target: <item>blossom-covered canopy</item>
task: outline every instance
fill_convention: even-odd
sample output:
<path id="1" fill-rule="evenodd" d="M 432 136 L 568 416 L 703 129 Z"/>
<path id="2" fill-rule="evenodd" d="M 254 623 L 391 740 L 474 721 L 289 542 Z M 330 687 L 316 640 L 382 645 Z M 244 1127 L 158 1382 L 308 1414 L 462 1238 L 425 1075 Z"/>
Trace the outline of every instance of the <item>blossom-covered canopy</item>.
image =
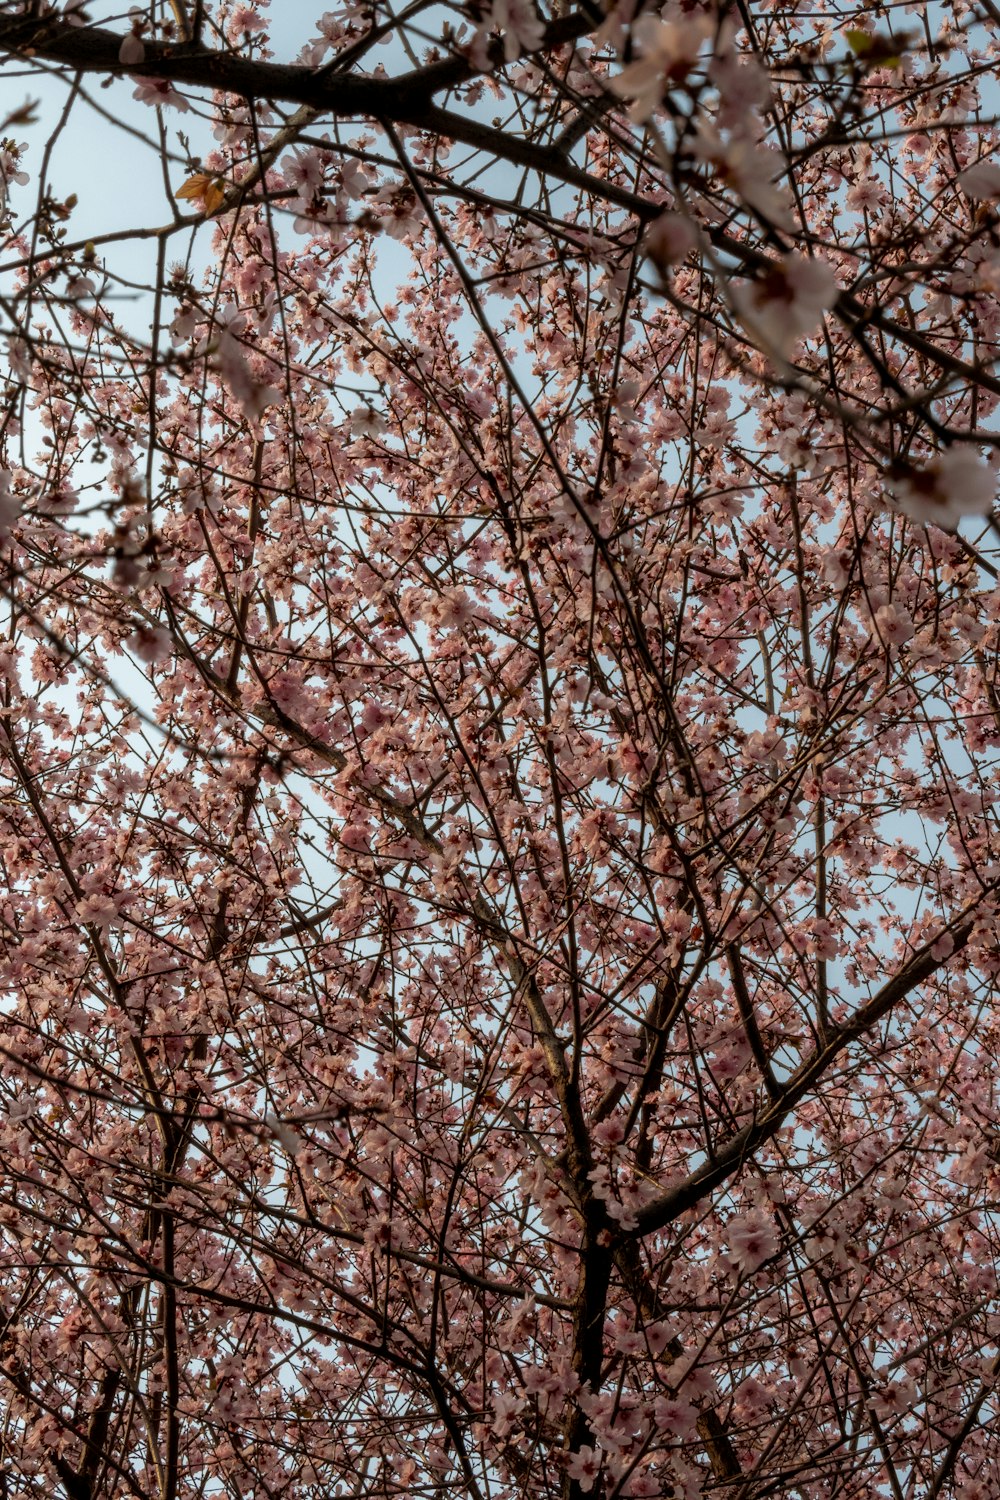
<path id="1" fill-rule="evenodd" d="M 27 0 L 0 6 L 0 333 L 6 350 L 0 432 L 0 1495 L 79 1500 L 427 1500 L 726 1496 L 726 1500 L 993 1500 L 1000 1489 L 998 1223 L 1000 592 L 996 520 L 1000 14 L 990 0 L 905 5 L 518 0 L 292 5 Z"/>

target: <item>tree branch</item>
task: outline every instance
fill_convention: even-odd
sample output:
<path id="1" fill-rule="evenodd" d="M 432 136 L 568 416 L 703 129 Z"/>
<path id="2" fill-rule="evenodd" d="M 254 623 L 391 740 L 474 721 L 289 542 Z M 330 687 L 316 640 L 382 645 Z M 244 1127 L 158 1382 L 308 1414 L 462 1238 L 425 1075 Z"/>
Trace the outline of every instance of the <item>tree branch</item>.
<path id="1" fill-rule="evenodd" d="M 717 1186 L 737 1172 L 747 1159 L 782 1128 L 794 1108 L 810 1093 L 849 1044 L 859 1038 L 967 944 L 975 926 L 976 916 L 985 896 L 998 888 L 994 884 L 962 915 L 946 926 L 934 940 L 924 945 L 900 971 L 887 982 L 853 1020 L 833 1033 L 828 1043 L 807 1059 L 785 1084 L 781 1098 L 770 1108 L 717 1148 L 712 1160 L 690 1175 L 674 1189 L 638 1210 L 635 1234 L 640 1237 L 664 1228 L 705 1198 Z M 935 957 L 934 950 L 946 934 L 951 937 L 953 946 L 947 957 Z"/>

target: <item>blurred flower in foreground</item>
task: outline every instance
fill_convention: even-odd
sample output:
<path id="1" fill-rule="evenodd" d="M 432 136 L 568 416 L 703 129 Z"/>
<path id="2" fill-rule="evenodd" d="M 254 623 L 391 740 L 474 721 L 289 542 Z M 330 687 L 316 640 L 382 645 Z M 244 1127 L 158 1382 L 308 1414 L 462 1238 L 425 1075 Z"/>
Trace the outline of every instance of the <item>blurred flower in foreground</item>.
<path id="1" fill-rule="evenodd" d="M 946 449 L 930 463 L 922 467 L 901 461 L 894 464 L 888 472 L 888 492 L 896 508 L 918 523 L 935 525 L 944 529 L 953 529 L 964 516 L 990 514 L 995 499 L 996 477 L 993 468 L 981 459 L 971 447 L 957 445 Z"/>

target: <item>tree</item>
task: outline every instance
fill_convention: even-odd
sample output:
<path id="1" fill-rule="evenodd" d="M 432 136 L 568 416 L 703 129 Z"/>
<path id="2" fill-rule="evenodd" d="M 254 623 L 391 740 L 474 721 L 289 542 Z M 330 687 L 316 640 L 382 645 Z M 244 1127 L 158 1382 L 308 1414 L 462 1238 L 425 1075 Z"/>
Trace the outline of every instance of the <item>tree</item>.
<path id="1" fill-rule="evenodd" d="M 0 1386 L 3 1496 L 103 1497 L 696 1497 L 994 1497 L 1000 1488 L 998 1288 L 1000 868 L 1000 597 L 995 499 L 1000 169 L 993 161 L 1000 14 L 990 0 L 898 8 L 673 2 L 666 10 L 513 0 L 283 8 L 186 0 L 133 9 L 31 1 L 0 6 L 5 90 L 2 312 L 10 362 L 2 409 L 0 716 Z M 88 209 L 84 150 L 113 172 L 117 130 L 142 147 L 168 202 L 162 221 L 103 231 Z"/>

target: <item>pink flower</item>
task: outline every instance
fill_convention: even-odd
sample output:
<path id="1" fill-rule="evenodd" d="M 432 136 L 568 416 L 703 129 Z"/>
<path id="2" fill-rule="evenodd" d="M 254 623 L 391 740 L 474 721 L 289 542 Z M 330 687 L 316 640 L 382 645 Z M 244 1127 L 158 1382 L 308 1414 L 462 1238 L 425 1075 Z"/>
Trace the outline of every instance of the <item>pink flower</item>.
<path id="1" fill-rule="evenodd" d="M 740 1274 L 750 1274 L 778 1251 L 779 1239 L 772 1220 L 763 1209 L 752 1209 L 747 1213 L 730 1219 L 726 1227 L 731 1263 Z"/>
<path id="2" fill-rule="evenodd" d="M 884 1421 L 892 1421 L 904 1415 L 916 1405 L 919 1398 L 918 1388 L 912 1379 L 904 1375 L 896 1380 L 876 1390 L 869 1400 L 870 1408 Z"/>
<path id="3" fill-rule="evenodd" d="M 374 408 L 370 406 L 363 406 L 355 409 L 351 414 L 349 421 L 351 433 L 356 436 L 373 438 L 385 432 L 388 428 L 388 424 L 384 417 Z"/>
<path id="4" fill-rule="evenodd" d="M 530 0 L 493 0 L 493 4 L 478 27 L 470 48 L 470 54 L 475 66 L 485 73 L 492 69 L 489 45 L 490 35 L 497 30 L 503 32 L 505 60 L 511 62 L 523 55 L 538 51 L 544 42 L 545 28 Z"/>
<path id="5" fill-rule="evenodd" d="M 172 344 L 179 345 L 189 340 L 193 335 L 201 317 L 197 310 L 189 306 L 180 306 L 169 328 L 169 334 Z"/>
<path id="6" fill-rule="evenodd" d="M 5 541 L 9 536 L 11 528 L 16 524 L 21 512 L 21 502 L 12 492 L 12 482 L 13 478 L 11 470 L 0 470 L 0 542 Z"/>
<path id="7" fill-rule="evenodd" d="M 625 1133 L 623 1120 L 618 1116 L 612 1116 L 598 1124 L 593 1131 L 593 1138 L 595 1142 L 603 1146 L 609 1146 L 619 1144 L 624 1138 Z"/>
<path id="8" fill-rule="evenodd" d="M 875 616 L 875 624 L 879 638 L 887 645 L 897 648 L 907 643 L 913 638 L 915 631 L 912 617 L 906 609 L 893 603 L 889 603 L 879 608 Z"/>
<path id="9" fill-rule="evenodd" d="M 601 1466 L 601 1456 L 599 1451 L 585 1444 L 575 1453 L 571 1455 L 567 1469 L 570 1478 L 578 1482 L 582 1491 L 586 1493 L 593 1489 Z"/>
<path id="10" fill-rule="evenodd" d="M 1000 164 L 983 159 L 964 170 L 957 179 L 958 184 L 969 197 L 979 199 L 1000 198 Z"/>
<path id="11" fill-rule="evenodd" d="M 855 211 L 866 210 L 870 211 L 877 210 L 881 205 L 885 196 L 884 189 L 876 180 L 870 178 L 859 181 L 852 185 L 846 196 L 846 206 Z"/>
<path id="12" fill-rule="evenodd" d="M 821 571 L 825 580 L 837 588 L 842 588 L 848 581 L 854 553 L 848 548 L 833 548 L 826 549 L 822 554 Z"/>
<path id="13" fill-rule="evenodd" d="M 954 445 L 941 452 L 937 458 L 922 468 L 906 463 L 897 463 L 889 472 L 889 492 L 897 507 L 913 520 L 947 529 L 954 528 L 964 516 L 988 514 L 992 509 L 996 492 L 996 475 L 992 467 L 981 460 L 970 445 Z"/>
<path id="14" fill-rule="evenodd" d="M 653 1409 L 658 1431 L 671 1441 L 689 1442 L 697 1435 L 697 1409 L 688 1401 L 678 1395 L 671 1397 L 659 1396 L 655 1398 Z"/>
<path id="15" fill-rule="evenodd" d="M 50 515 L 61 516 L 71 514 L 76 508 L 79 498 L 77 491 L 67 482 L 63 481 L 42 493 L 37 500 L 37 507 L 40 512 Z"/>
<path id="16" fill-rule="evenodd" d="M 170 634 L 165 629 L 139 626 L 135 632 L 128 637 L 125 644 L 143 661 L 153 663 L 162 660 L 170 654 L 172 644 Z"/>
<path id="17" fill-rule="evenodd" d="M 409 235 L 418 233 L 423 221 L 423 211 L 413 193 L 407 188 L 390 182 L 380 189 L 374 200 L 375 203 L 388 203 L 390 211 L 381 218 L 381 227 L 393 238 L 401 241 Z"/>
<path id="18" fill-rule="evenodd" d="M 493 1430 L 496 1436 L 502 1438 L 507 1436 L 513 1427 L 517 1416 L 526 1404 L 524 1398 L 515 1397 L 512 1393 L 498 1391 L 493 1394 L 492 1400 L 494 1409 Z"/>
<path id="19" fill-rule="evenodd" d="M 788 357 L 801 337 L 813 332 L 821 322 L 825 311 L 835 303 L 839 290 L 834 272 L 827 262 L 817 257 L 806 257 L 792 254 L 784 257 L 756 281 L 732 287 L 732 298 L 736 310 L 754 341 L 767 351 Z"/>
<path id="20" fill-rule="evenodd" d="M 19 167 L 21 155 L 27 148 L 24 144 L 18 145 L 8 142 L 6 146 L 0 150 L 0 216 L 6 213 L 9 196 L 9 183 L 14 182 L 23 185 L 29 181 L 29 175 Z"/>
<path id="21" fill-rule="evenodd" d="M 140 65 L 144 60 L 145 48 L 141 37 L 134 29 L 124 37 L 119 50 L 119 60 L 123 66 L 128 67 Z"/>
<path id="22" fill-rule="evenodd" d="M 695 155 L 714 168 L 715 175 L 723 185 L 732 189 L 748 205 L 769 222 L 779 227 L 791 228 L 790 196 L 776 180 L 786 169 L 784 158 L 772 148 L 758 145 L 755 140 L 742 136 L 725 141 L 714 126 L 704 122 L 698 128 L 695 144 Z"/>
<path id="23" fill-rule="evenodd" d="M 643 1469 L 633 1473 L 631 1477 L 624 1482 L 622 1492 L 640 1500 L 652 1500 L 652 1498 L 663 1494 L 662 1482 L 655 1473 L 648 1469 Z"/>
<path id="24" fill-rule="evenodd" d="M 698 236 L 694 225 L 686 216 L 676 213 L 668 212 L 659 216 L 646 231 L 645 244 L 646 252 L 657 267 L 662 271 L 668 267 L 681 264 L 692 250 L 698 247 Z"/>
<path id="25" fill-rule="evenodd" d="M 132 95 L 136 100 L 154 106 L 169 106 L 185 113 L 189 107 L 187 101 L 176 91 L 168 80 L 152 78 L 143 78 Z"/>
<path id="26" fill-rule="evenodd" d="M 301 151 L 294 152 L 282 159 L 281 169 L 289 186 L 294 187 L 299 194 L 305 198 L 311 198 L 322 185 L 324 178 L 324 170 L 320 154 L 317 150 Z"/>
<path id="27" fill-rule="evenodd" d="M 217 349 L 219 370 L 227 386 L 248 419 L 253 420 L 259 417 L 265 409 L 279 399 L 280 394 L 275 387 L 260 382 L 255 379 L 243 355 L 238 341 L 225 327 L 218 339 Z"/>
<path id="28" fill-rule="evenodd" d="M 832 924 L 826 918 L 813 918 L 810 926 L 811 934 L 810 949 L 814 956 L 822 960 L 833 960 L 837 958 L 840 952 L 840 944 Z"/>
<path id="29" fill-rule="evenodd" d="M 303 1142 L 297 1133 L 277 1116 L 273 1114 L 266 1114 L 263 1122 L 275 1140 L 293 1157 L 302 1152 L 303 1148 Z"/>
<path id="30" fill-rule="evenodd" d="M 9 367 L 14 380 L 21 383 L 27 382 L 31 375 L 31 356 L 29 348 L 24 340 L 8 336 L 7 343 L 7 355 Z"/>
<path id="31" fill-rule="evenodd" d="M 295 200 L 291 206 L 295 214 L 293 226 L 295 233 L 314 236 L 324 229 L 337 229 L 343 222 L 338 212 L 336 202 L 332 202 L 318 194 L 307 198 L 301 197 Z"/>
<path id="32" fill-rule="evenodd" d="M 367 170 L 364 164 L 355 160 L 345 162 L 340 171 L 340 182 L 344 193 L 348 199 L 355 201 L 361 198 L 369 187 L 369 178 Z"/>
<path id="33" fill-rule="evenodd" d="M 669 1325 L 661 1321 L 647 1324 L 644 1331 L 647 1346 L 651 1354 L 655 1357 L 661 1355 L 671 1342 L 674 1337 L 673 1331 Z"/>
<path id="34" fill-rule="evenodd" d="M 648 120 L 660 105 L 670 82 L 683 80 L 692 69 L 704 42 L 713 32 L 713 21 L 705 14 L 679 15 L 677 19 L 665 20 L 656 15 L 644 14 L 632 26 L 632 38 L 641 55 L 638 60 L 627 65 L 620 74 L 608 80 L 608 85 L 619 97 L 633 100 L 628 114 L 638 123 Z"/>
<path id="35" fill-rule="evenodd" d="M 728 129 L 744 130 L 752 112 L 768 105 L 771 98 L 770 80 L 766 71 L 756 60 L 733 53 L 721 56 L 717 54 L 710 65 L 709 76 L 718 89 L 720 97 L 718 120 L 721 126 Z"/>
<path id="36" fill-rule="evenodd" d="M 227 35 L 230 41 L 239 42 L 243 37 L 266 30 L 268 22 L 251 4 L 239 4 L 233 8 L 227 27 Z"/>
<path id="37" fill-rule="evenodd" d="M 530 0 L 494 0 L 491 16 L 491 24 L 504 32 L 504 53 L 507 61 L 512 61 L 520 55 L 537 51 L 542 45 L 544 38 L 544 27 Z"/>
<path id="38" fill-rule="evenodd" d="M 66 296 L 71 299 L 77 299 L 88 296 L 94 296 L 96 292 L 94 281 L 89 277 L 81 274 L 73 276 L 67 287 Z"/>
<path id="39" fill-rule="evenodd" d="M 763 764 L 784 759 L 786 754 L 786 747 L 784 739 L 776 729 L 769 729 L 762 731 L 754 731 L 748 735 L 743 750 L 744 758 L 751 764 Z"/>
<path id="40" fill-rule="evenodd" d="M 8 144 L 4 149 L 0 150 L 0 177 L 5 185 L 14 182 L 20 185 L 25 185 L 30 180 L 29 174 L 21 169 L 19 164 L 23 152 L 27 150 L 27 146 L 23 144 L 15 146 Z"/>
<path id="41" fill-rule="evenodd" d="M 80 924 L 95 926 L 104 930 L 118 916 L 118 904 L 113 897 L 95 891 L 83 897 L 76 905 L 75 918 Z"/>

